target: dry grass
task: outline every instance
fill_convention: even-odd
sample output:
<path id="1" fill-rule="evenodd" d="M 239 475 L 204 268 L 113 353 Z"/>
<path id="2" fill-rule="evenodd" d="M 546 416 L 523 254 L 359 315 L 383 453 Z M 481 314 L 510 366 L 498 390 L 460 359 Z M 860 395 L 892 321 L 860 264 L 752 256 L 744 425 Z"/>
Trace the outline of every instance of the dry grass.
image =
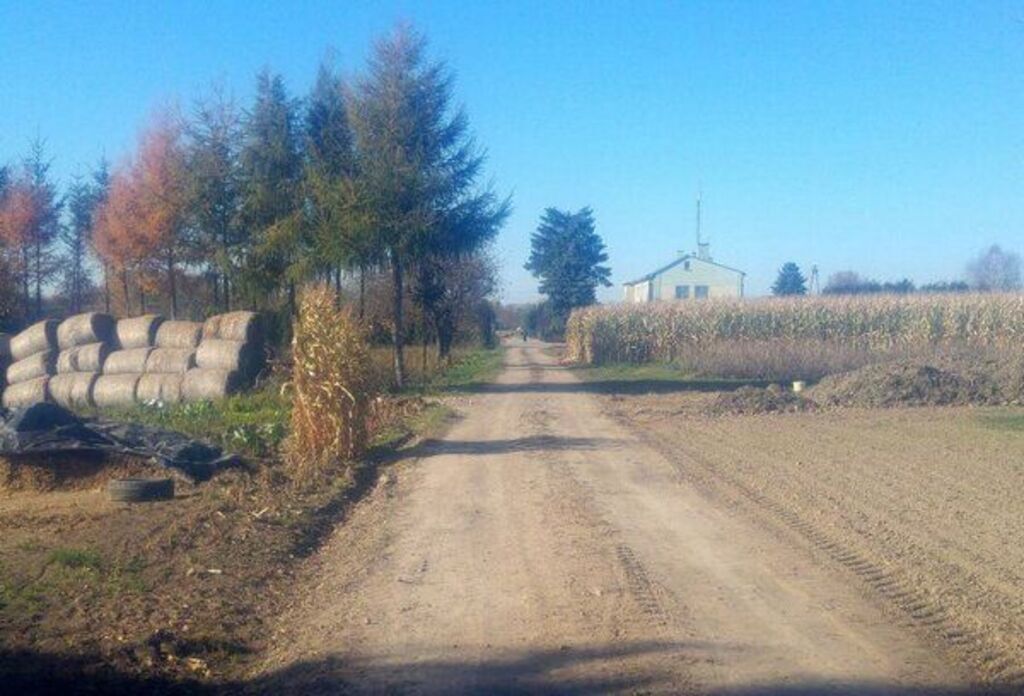
<path id="1" fill-rule="evenodd" d="M 356 460 L 366 449 L 370 406 L 375 390 L 368 345 L 361 325 L 348 311 L 336 309 L 334 295 L 327 287 L 315 287 L 304 294 L 293 340 L 293 378 L 287 386 L 292 392 L 291 434 L 286 445 L 286 459 L 297 475 L 316 475 L 332 463 Z"/>
<path id="2" fill-rule="evenodd" d="M 567 356 L 578 363 L 592 365 L 615 363 L 671 362 L 698 373 L 751 378 L 817 378 L 830 373 L 852 369 L 881 360 L 923 356 L 964 349 L 994 351 L 1018 348 L 1024 341 L 1024 294 L 978 294 L 950 296 L 900 296 L 792 298 L 592 307 L 575 311 L 567 324 Z"/>

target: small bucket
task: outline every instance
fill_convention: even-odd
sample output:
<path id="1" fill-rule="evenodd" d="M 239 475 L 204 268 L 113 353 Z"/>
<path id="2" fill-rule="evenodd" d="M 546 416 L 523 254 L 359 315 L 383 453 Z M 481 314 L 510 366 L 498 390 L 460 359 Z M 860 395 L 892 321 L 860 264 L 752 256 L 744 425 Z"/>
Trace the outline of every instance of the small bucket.
<path id="1" fill-rule="evenodd" d="M 806 385 L 804 381 L 799 380 L 792 383 L 792 389 L 793 393 L 800 393 L 804 391 Z"/>

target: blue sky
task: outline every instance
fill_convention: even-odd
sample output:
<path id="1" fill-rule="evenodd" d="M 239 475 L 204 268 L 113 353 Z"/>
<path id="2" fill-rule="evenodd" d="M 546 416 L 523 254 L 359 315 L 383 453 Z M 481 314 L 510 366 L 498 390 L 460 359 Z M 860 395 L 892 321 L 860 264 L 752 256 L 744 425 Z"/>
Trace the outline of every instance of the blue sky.
<path id="1" fill-rule="evenodd" d="M 992 242 L 1024 253 L 1024 2 L 961 2 L 511 2 L 31 2 L 0 0 L 0 162 L 20 158 L 35 135 L 45 138 L 62 184 L 104 155 L 114 160 L 129 148 L 147 113 L 162 101 L 178 98 L 184 105 L 219 80 L 244 104 L 251 96 L 255 73 L 266 64 L 283 74 L 292 93 L 305 95 L 327 50 L 347 73 L 361 69 L 373 37 L 408 19 L 429 36 L 433 53 L 456 70 L 458 98 L 468 110 L 475 135 L 489 152 L 488 174 L 498 191 L 512 193 L 516 210 L 498 241 L 506 301 L 532 300 L 536 285 L 522 267 L 541 210 L 593 206 L 617 284 L 602 297 L 619 298 L 619 282 L 644 274 L 694 245 L 694 196 L 703 189 L 705 227 L 716 260 L 748 271 L 748 290 L 765 294 L 779 265 L 788 260 L 829 273 L 850 268 L 880 280 L 908 276 L 918 282 L 957 277 L 968 258 Z"/>

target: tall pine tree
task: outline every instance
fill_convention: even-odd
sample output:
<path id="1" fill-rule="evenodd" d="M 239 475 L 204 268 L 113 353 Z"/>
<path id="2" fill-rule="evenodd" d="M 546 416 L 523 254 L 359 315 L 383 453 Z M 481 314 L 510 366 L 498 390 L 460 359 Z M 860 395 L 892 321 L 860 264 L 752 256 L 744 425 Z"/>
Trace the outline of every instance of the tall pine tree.
<path id="1" fill-rule="evenodd" d="M 215 88 L 210 95 L 199 100 L 194 106 L 192 119 L 187 128 L 188 144 L 188 207 L 191 225 L 195 230 L 197 242 L 212 289 L 214 305 L 230 311 L 233 301 L 233 287 L 238 277 L 242 254 L 247 242 L 246 226 L 240 224 L 239 211 L 242 183 L 239 161 L 241 130 L 240 115 L 234 101 L 219 88 Z"/>
<path id="2" fill-rule="evenodd" d="M 806 280 L 796 263 L 792 262 L 786 262 L 780 269 L 776 280 L 771 289 L 773 294 L 777 296 L 805 295 L 807 291 L 806 284 Z"/>
<path id="3" fill-rule="evenodd" d="M 85 295 L 92 287 L 88 258 L 92 248 L 92 232 L 97 208 L 105 196 L 109 175 L 106 162 L 102 160 L 91 178 L 77 177 L 70 186 L 67 195 L 68 222 L 61 228 L 59 237 L 62 245 L 62 258 L 63 288 L 70 312 L 75 313 L 81 312 L 85 303 Z"/>
<path id="4" fill-rule="evenodd" d="M 356 85 L 350 116 L 356 144 L 358 179 L 355 184 L 354 220 L 375 240 L 373 246 L 382 251 L 391 270 L 393 354 L 396 386 L 402 387 L 405 379 L 403 302 L 407 271 L 431 256 L 469 255 L 494 235 L 508 213 L 508 202 L 498 202 L 492 193 L 477 186 L 484 158 L 469 135 L 466 113 L 452 105 L 453 77 L 443 64 L 427 60 L 425 39 L 409 27 L 401 26 L 375 44 L 367 76 Z"/>
<path id="5" fill-rule="evenodd" d="M 302 229 L 300 189 L 302 166 L 296 102 L 288 96 L 282 77 L 265 70 L 257 76 L 257 92 L 254 106 L 246 116 L 243 131 L 243 144 L 240 156 L 241 190 L 241 223 L 250 231 L 251 240 L 245 253 L 243 280 L 250 304 L 263 305 L 265 296 L 286 287 L 289 312 L 295 313 L 295 278 L 293 265 L 296 260 Z"/>
<path id="6" fill-rule="evenodd" d="M 608 258 L 601 237 L 596 233 L 593 213 L 588 206 L 574 213 L 548 207 L 545 211 L 537 230 L 531 237 L 531 253 L 525 268 L 540 280 L 539 291 L 548 296 L 551 309 L 563 324 L 573 308 L 594 304 L 597 286 L 609 286 L 610 269 L 604 265 Z"/>
<path id="7" fill-rule="evenodd" d="M 343 268 L 357 268 L 362 273 L 373 258 L 372 250 L 366 242 L 366 232 L 352 224 L 351 194 L 355 171 L 353 140 L 348 117 L 345 83 L 326 60 L 319 68 L 317 79 L 308 100 L 305 123 L 305 181 L 308 204 L 311 240 L 305 266 L 308 274 L 332 277 L 339 292 Z"/>

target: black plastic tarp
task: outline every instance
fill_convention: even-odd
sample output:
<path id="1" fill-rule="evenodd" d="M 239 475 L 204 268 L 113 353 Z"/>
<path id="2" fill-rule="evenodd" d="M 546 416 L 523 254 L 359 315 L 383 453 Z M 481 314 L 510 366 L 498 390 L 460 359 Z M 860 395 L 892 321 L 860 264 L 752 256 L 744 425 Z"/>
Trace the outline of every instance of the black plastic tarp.
<path id="1" fill-rule="evenodd" d="M 183 434 L 154 427 L 102 419 L 84 419 L 55 404 L 39 403 L 26 408 L 0 412 L 0 457 L 23 457 L 61 453 L 86 452 L 112 452 L 138 456 L 175 469 L 192 480 L 206 480 L 219 468 L 240 462 L 236 455 L 224 455 L 220 448 L 189 438 Z"/>

